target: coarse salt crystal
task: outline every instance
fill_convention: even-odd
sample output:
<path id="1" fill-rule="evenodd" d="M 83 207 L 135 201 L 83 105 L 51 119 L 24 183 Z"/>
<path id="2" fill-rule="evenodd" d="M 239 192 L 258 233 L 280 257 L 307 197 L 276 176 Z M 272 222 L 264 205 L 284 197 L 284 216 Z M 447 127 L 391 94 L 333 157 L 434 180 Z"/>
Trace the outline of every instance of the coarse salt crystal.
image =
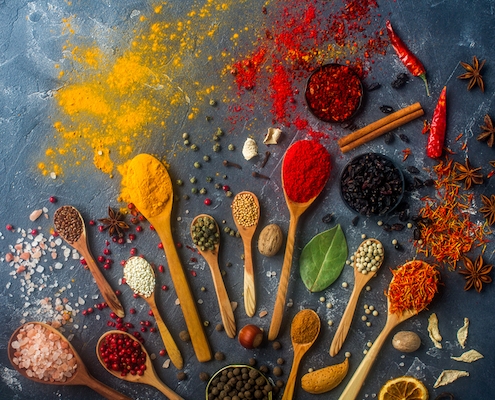
<path id="1" fill-rule="evenodd" d="M 39 210 L 35 210 L 30 214 L 29 219 L 34 222 L 36 220 L 41 216 L 43 212 L 42 209 L 37 209 Z"/>

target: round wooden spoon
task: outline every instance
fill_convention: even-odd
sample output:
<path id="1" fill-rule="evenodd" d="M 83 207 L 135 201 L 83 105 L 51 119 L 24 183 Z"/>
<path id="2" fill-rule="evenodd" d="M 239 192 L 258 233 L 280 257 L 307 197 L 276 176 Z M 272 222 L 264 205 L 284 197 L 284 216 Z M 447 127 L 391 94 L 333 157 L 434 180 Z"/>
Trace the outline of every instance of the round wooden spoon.
<path id="1" fill-rule="evenodd" d="M 72 345 L 60 332 L 49 325 L 39 322 L 29 322 L 19 327 L 13 334 L 12 334 L 8 344 L 8 357 L 13 366 L 20 374 L 28 379 L 39 383 L 59 385 L 84 385 L 89 387 L 101 395 L 110 400 L 130 400 L 132 399 L 111 388 L 94 378 L 86 368 L 82 360 Z M 12 342 L 17 340 L 17 336 L 22 327 L 30 324 L 35 324 L 40 325 L 57 335 L 63 342 L 67 343 L 72 351 L 77 362 L 77 367 L 74 374 L 64 382 L 49 382 L 33 377 L 29 377 L 26 373 L 26 369 L 20 367 L 13 362 L 16 350 L 12 346 Z"/>
<path id="2" fill-rule="evenodd" d="M 179 349 L 169 330 L 165 324 L 158 309 L 156 304 L 155 291 L 153 293 L 148 297 L 141 295 L 142 298 L 147 302 L 151 309 L 154 317 L 157 323 L 159 332 L 163 342 L 168 355 L 169 355 L 171 361 L 177 369 L 183 369 L 183 359 Z M 150 273 L 154 274 L 154 271 L 150 264 L 145 260 L 143 259 L 147 266 Z M 137 292 L 133 286 L 132 288 L 132 281 L 128 280 L 126 282 L 131 288 L 136 294 Z"/>
<path id="3" fill-rule="evenodd" d="M 337 330 L 331 344 L 330 350 L 329 352 L 332 357 L 336 355 L 340 350 L 347 336 L 355 311 L 358 299 L 362 290 L 372 277 L 374 277 L 383 262 L 383 256 L 379 263 L 375 265 L 378 269 L 375 271 L 369 271 L 368 273 L 364 274 L 356 269 L 356 259 L 354 262 L 354 280 L 355 278 L 354 286 L 350 298 Z M 365 242 L 370 241 L 379 244 L 378 240 L 370 238 L 365 240 L 359 247 L 358 250 Z"/>
<path id="4" fill-rule="evenodd" d="M 388 307 L 386 323 L 383 329 L 369 350 L 350 380 L 338 400 L 353 400 L 357 398 L 363 384 L 374 362 L 378 356 L 379 352 L 385 341 L 393 329 L 399 324 L 415 315 L 424 309 L 429 304 L 426 304 L 420 309 L 411 308 L 406 310 L 401 313 L 392 313 L 390 300 L 387 296 L 387 305 Z M 419 262 L 423 264 L 427 264 L 422 261 L 415 260 L 404 264 L 399 268 L 407 268 L 412 262 Z M 411 286 L 415 284 L 415 282 L 411 282 Z"/>
<path id="5" fill-rule="evenodd" d="M 235 196 L 233 201 L 235 201 L 238 197 L 246 194 L 252 196 L 254 202 L 257 206 L 258 212 L 256 218 L 256 222 L 251 226 L 243 226 L 233 212 L 233 218 L 236 226 L 241 236 L 243 242 L 244 250 L 244 301 L 246 314 L 250 317 L 254 316 L 256 309 L 256 294 L 255 287 L 254 270 L 252 256 L 252 240 L 257 227 L 260 215 L 260 208 L 258 198 L 252 192 L 244 191 L 239 193 Z"/>
<path id="6" fill-rule="evenodd" d="M 56 210 L 54 217 L 54 226 L 60 236 L 83 256 L 89 269 L 92 274 L 101 293 L 104 299 L 112 311 L 121 318 L 125 316 L 125 311 L 115 293 L 94 260 L 88 245 L 85 224 L 81 215 L 75 207 L 71 206 L 63 206 Z M 80 224 L 82 230 L 79 236 L 72 240 L 72 236 L 74 229 L 68 229 L 67 225 L 71 223 Z M 66 223 L 60 223 L 59 218 L 62 215 L 69 219 Z"/>
<path id="7" fill-rule="evenodd" d="M 224 284 L 218 262 L 218 257 L 220 242 L 215 245 L 213 250 L 202 250 L 196 246 L 197 250 L 204 258 L 209 265 L 216 293 L 221 316 L 225 331 L 229 337 L 234 338 L 236 334 L 236 324 L 230 300 Z M 218 232 L 220 232 L 217 224 L 213 217 L 206 214 L 201 214 L 194 218 L 191 224 L 191 237 L 195 225 L 198 218 L 209 217 L 214 221 Z"/>
<path id="8" fill-rule="evenodd" d="M 313 310 L 307 309 L 303 309 L 297 313 L 293 320 L 291 328 L 291 338 L 294 354 L 293 361 L 290 374 L 287 381 L 283 395 L 282 400 L 289 400 L 293 398 L 298 369 L 301 360 L 303 356 L 313 344 L 319 335 L 321 322 L 318 315 Z M 300 330 L 312 333 L 312 337 L 308 338 L 304 343 L 297 339 L 301 334 Z M 303 323 L 297 326 L 293 323 L 297 319 L 301 319 Z"/>
<path id="9" fill-rule="evenodd" d="M 171 214 L 173 202 L 173 192 L 171 179 L 165 166 L 156 158 L 148 154 L 139 154 L 130 161 L 128 169 L 134 179 L 130 179 L 129 186 L 132 201 L 147 220 L 151 223 L 158 234 L 163 245 L 175 291 L 176 291 L 191 340 L 197 359 L 201 362 L 206 362 L 212 358 L 212 354 L 202 321 L 199 315 L 196 303 L 177 252 L 171 229 Z M 158 175 L 161 180 L 159 185 L 171 188 L 162 199 L 155 197 L 164 191 L 157 189 L 155 179 Z"/>
<path id="10" fill-rule="evenodd" d="M 184 400 L 179 395 L 161 381 L 154 368 L 149 355 L 143 345 L 140 343 L 142 351 L 146 354 L 146 369 L 143 375 L 134 375 L 128 374 L 123 376 L 118 372 L 107 368 L 105 362 L 102 360 L 100 352 L 100 346 L 105 337 L 110 334 L 122 334 L 126 335 L 133 340 L 137 341 L 133 336 L 125 332 L 117 330 L 113 330 L 107 332 L 101 336 L 98 342 L 96 350 L 97 356 L 103 367 L 110 373 L 116 377 L 125 381 L 146 384 L 154 387 L 157 389 L 171 400 Z"/>

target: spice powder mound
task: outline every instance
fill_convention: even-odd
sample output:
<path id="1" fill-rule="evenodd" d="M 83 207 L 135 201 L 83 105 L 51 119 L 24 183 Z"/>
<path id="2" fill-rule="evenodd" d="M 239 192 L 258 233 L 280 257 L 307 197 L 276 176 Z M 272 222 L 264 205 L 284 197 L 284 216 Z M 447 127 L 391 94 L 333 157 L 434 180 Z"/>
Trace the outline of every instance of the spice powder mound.
<path id="1" fill-rule="evenodd" d="M 299 312 L 294 318 L 292 322 L 291 333 L 292 340 L 296 343 L 301 344 L 309 343 L 313 341 L 319 333 L 320 323 L 318 316 L 311 310 L 307 309 Z"/>

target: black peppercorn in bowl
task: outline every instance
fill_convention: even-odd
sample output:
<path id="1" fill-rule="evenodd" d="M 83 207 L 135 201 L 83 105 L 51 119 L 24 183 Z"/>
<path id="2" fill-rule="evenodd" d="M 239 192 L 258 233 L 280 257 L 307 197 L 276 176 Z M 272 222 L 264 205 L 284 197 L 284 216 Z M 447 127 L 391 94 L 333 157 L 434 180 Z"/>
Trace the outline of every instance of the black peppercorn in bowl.
<path id="1" fill-rule="evenodd" d="M 272 400 L 273 392 L 273 387 L 268 380 L 260 371 L 253 367 L 246 365 L 238 364 L 225 366 L 216 372 L 210 379 L 206 388 L 206 400 L 214 400 L 237 396 L 240 392 L 244 393 L 244 398 L 267 400 Z M 245 392 L 249 392 L 251 397 L 245 397 Z"/>
<path id="2" fill-rule="evenodd" d="M 382 216 L 394 210 L 401 201 L 405 190 L 405 183 L 403 173 L 394 163 L 391 159 L 383 155 L 376 153 L 365 153 L 354 158 L 345 166 L 341 174 L 340 181 L 340 191 L 342 199 L 347 206 L 354 211 L 360 214 L 368 216 Z"/>
<path id="3" fill-rule="evenodd" d="M 349 120 L 357 113 L 361 105 L 363 96 L 363 87 L 360 79 L 352 67 L 334 63 L 322 65 L 311 74 L 306 85 L 305 98 L 310 112 L 317 118 L 325 122 L 336 122 L 341 123 Z"/>

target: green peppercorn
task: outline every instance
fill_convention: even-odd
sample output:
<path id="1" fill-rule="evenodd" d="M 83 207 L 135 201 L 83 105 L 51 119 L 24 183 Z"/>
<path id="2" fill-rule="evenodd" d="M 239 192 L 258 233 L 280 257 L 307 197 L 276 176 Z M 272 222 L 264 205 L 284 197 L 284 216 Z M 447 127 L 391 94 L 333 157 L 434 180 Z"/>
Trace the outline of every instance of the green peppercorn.
<path id="1" fill-rule="evenodd" d="M 183 185 L 183 181 L 180 179 L 179 178 L 176 182 L 178 186 L 182 186 Z"/>
<path id="2" fill-rule="evenodd" d="M 228 176 L 227 175 L 223 175 L 222 178 L 224 179 L 228 179 Z"/>
<path id="3" fill-rule="evenodd" d="M 230 151 L 234 151 L 235 150 L 235 146 L 233 144 L 229 144 L 228 146 L 228 150 Z"/>
<path id="4" fill-rule="evenodd" d="M 207 193 L 207 192 L 206 188 L 201 188 L 199 192 L 203 195 Z"/>
<path id="5" fill-rule="evenodd" d="M 218 136 L 223 136 L 224 133 L 222 129 L 221 128 L 217 128 L 217 130 L 215 134 Z"/>
<path id="6" fill-rule="evenodd" d="M 208 176 L 207 178 L 206 176 L 206 181 L 207 183 L 211 183 L 213 180 L 214 179 L 210 176 Z"/>
<path id="7" fill-rule="evenodd" d="M 222 185 L 219 183 L 215 183 L 215 189 L 222 189 Z"/>
<path id="8" fill-rule="evenodd" d="M 183 141 L 183 143 L 185 146 L 189 146 L 190 145 L 190 141 L 187 139 Z"/>
<path id="9" fill-rule="evenodd" d="M 191 193 L 196 194 L 198 192 L 197 188 L 193 187 L 192 189 L 191 187 Z"/>
<path id="10" fill-rule="evenodd" d="M 196 144 L 192 144 L 191 147 L 192 150 L 195 151 L 199 150 L 198 146 Z"/>
<path id="11" fill-rule="evenodd" d="M 229 235 L 233 237 L 234 235 L 235 237 L 236 233 L 234 230 L 230 230 Z"/>
<path id="12" fill-rule="evenodd" d="M 226 191 L 226 193 L 225 193 L 227 197 L 232 197 L 233 195 L 234 194 L 230 191 Z"/>
<path id="13" fill-rule="evenodd" d="M 189 179 L 192 184 L 196 183 L 197 181 L 198 180 L 194 177 L 192 177 Z"/>
<path id="14" fill-rule="evenodd" d="M 221 145 L 217 143 L 216 142 L 213 146 L 213 151 L 216 152 L 220 152 L 221 148 Z"/>
<path id="15" fill-rule="evenodd" d="M 231 230 L 231 228 L 227 226 L 224 227 L 224 232 L 227 233 L 229 233 Z"/>
<path id="16" fill-rule="evenodd" d="M 215 100 L 214 99 L 210 99 L 209 101 L 209 105 L 211 106 L 215 106 L 217 104 Z"/>
<path id="17" fill-rule="evenodd" d="M 183 139 L 188 139 L 189 138 L 189 134 L 187 133 L 183 133 L 182 136 Z"/>
<path id="18" fill-rule="evenodd" d="M 203 158 L 204 161 L 206 162 L 210 161 L 210 157 L 208 155 L 204 155 Z"/>
<path id="19" fill-rule="evenodd" d="M 188 196 L 190 195 L 184 194 L 183 197 L 184 200 L 189 200 L 190 197 Z"/>
<path id="20" fill-rule="evenodd" d="M 200 167 L 201 169 L 201 164 L 198 162 L 194 162 L 194 164 L 193 164 L 195 168 L 199 169 Z"/>

